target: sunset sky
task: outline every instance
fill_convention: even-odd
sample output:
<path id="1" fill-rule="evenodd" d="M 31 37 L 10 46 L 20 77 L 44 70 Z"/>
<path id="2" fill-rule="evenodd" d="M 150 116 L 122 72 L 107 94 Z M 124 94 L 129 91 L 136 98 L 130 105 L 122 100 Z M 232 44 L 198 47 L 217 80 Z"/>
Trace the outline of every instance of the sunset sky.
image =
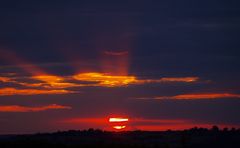
<path id="1" fill-rule="evenodd" d="M 15 1 L 0 2 L 0 134 L 47 132 L 60 130 L 97 128 L 105 130 L 114 130 L 112 126 L 129 130 L 154 130 L 181 129 L 190 128 L 195 126 L 208 127 L 215 125 L 222 127 L 240 127 L 240 44 L 239 40 L 240 30 L 240 2 L 228 0 L 138 0 L 104 1 L 98 0 L 34 1 Z M 109 118 L 118 118 L 129 119 L 118 125 L 109 122 Z"/>

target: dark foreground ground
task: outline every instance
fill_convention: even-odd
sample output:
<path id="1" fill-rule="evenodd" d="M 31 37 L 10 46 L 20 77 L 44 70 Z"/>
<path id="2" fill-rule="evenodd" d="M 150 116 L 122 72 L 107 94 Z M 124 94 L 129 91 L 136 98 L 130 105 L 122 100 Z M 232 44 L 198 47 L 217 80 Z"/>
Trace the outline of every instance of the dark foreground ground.
<path id="1" fill-rule="evenodd" d="M 114 132 L 108 132 L 99 130 L 95 130 L 91 129 L 83 131 L 71 131 L 51 133 L 42 134 L 26 135 L 16 135 L 0 136 L 0 148 L 16 148 L 20 147 L 27 148 L 78 148 L 90 148 L 88 147 L 105 148 L 107 147 L 112 148 L 179 148 L 183 147 L 194 148 L 240 148 L 240 130 L 233 129 L 227 130 L 229 129 L 220 130 L 216 127 L 212 128 L 214 129 L 209 130 L 201 128 L 194 128 L 189 130 L 179 131 L 148 132 L 144 131 L 136 131 Z"/>

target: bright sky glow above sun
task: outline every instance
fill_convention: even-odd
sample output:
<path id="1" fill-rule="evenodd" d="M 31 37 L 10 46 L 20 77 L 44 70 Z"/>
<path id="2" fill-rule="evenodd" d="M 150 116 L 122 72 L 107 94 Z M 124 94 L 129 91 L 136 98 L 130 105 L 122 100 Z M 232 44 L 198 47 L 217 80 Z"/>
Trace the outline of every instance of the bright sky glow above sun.
<path id="1" fill-rule="evenodd" d="M 126 122 L 130 120 L 127 118 L 109 118 L 109 122 Z"/>

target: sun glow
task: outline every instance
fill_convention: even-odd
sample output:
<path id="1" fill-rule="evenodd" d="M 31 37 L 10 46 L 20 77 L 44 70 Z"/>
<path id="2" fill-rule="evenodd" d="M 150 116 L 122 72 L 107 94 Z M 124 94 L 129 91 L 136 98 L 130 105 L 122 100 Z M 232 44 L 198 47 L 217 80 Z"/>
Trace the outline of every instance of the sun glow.
<path id="1" fill-rule="evenodd" d="M 130 120 L 127 118 L 109 118 L 109 122 L 126 122 Z"/>

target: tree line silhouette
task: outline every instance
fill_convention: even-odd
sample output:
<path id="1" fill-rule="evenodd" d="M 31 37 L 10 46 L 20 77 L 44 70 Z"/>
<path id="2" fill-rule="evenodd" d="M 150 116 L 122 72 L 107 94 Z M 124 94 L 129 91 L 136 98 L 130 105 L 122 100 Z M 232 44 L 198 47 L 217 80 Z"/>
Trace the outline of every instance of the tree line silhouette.
<path id="1" fill-rule="evenodd" d="M 78 130 L 60 131 L 53 133 L 42 133 L 23 135 L 4 135 L 0 136 L 0 148 L 15 148 L 19 147 L 30 148 L 43 148 L 47 147 L 52 148 L 104 148 L 168 148 L 192 148 L 190 147 L 199 148 L 228 148 L 233 147 L 235 148 L 240 147 L 240 129 L 233 128 L 229 129 L 228 128 L 220 129 L 216 126 L 214 126 L 210 129 L 202 128 L 195 127 L 187 130 L 175 131 L 170 130 L 164 131 L 125 131 L 117 132 L 103 131 L 99 129 Z"/>

